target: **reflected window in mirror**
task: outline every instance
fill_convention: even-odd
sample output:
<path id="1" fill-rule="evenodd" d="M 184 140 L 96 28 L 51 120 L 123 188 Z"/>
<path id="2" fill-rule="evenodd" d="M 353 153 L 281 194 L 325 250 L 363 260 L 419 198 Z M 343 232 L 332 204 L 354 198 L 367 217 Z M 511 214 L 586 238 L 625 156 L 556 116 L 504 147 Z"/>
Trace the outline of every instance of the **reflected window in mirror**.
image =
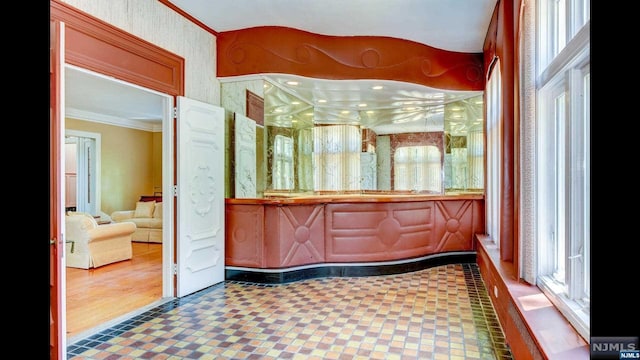
<path id="1" fill-rule="evenodd" d="M 292 138 L 281 135 L 276 135 L 274 139 L 273 154 L 273 190 L 294 190 L 294 171 L 293 142 Z"/>
<path id="2" fill-rule="evenodd" d="M 298 139 L 296 146 L 297 152 L 296 164 L 298 187 L 299 191 L 304 192 L 309 191 L 313 191 L 314 188 L 313 183 L 314 179 L 313 174 L 313 139 L 312 128 L 304 128 L 299 130 L 297 139 Z"/>
<path id="3" fill-rule="evenodd" d="M 452 192 L 462 191 L 467 192 L 482 192 L 484 188 L 484 135 L 483 104 L 482 95 L 454 102 L 445 106 L 445 154 L 444 158 L 445 180 L 445 190 Z"/>
<path id="4" fill-rule="evenodd" d="M 348 125 L 315 126 L 312 131 L 313 137 L 313 159 L 314 191 L 347 191 L 360 190 L 361 179 L 360 174 L 360 155 L 362 144 L 360 126 Z"/>
<path id="5" fill-rule="evenodd" d="M 407 146 L 396 149 L 394 156 L 394 182 L 396 190 L 400 190 L 416 192 L 429 192 L 440 193 L 442 190 L 442 177 L 441 154 L 438 148 L 432 145 L 424 146 Z"/>

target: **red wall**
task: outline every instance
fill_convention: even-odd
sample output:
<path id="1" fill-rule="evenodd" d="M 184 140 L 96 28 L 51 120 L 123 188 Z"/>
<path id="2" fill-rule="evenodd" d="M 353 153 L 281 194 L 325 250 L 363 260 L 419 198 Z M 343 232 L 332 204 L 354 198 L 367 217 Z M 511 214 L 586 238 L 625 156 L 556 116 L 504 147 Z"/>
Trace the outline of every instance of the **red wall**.
<path id="1" fill-rule="evenodd" d="M 404 39 L 376 36 L 330 36 L 317 34 L 286 27 L 265 26 L 217 33 L 217 77 L 226 77 L 255 74 L 284 73 L 324 79 L 375 79 L 401 81 L 419 84 L 441 89 L 475 91 L 484 89 L 483 66 L 483 58 L 481 53 L 464 53 L 442 50 Z"/>
<path id="2" fill-rule="evenodd" d="M 514 63 L 515 59 L 514 32 L 514 6 L 513 1 L 499 1 L 491 20 L 484 46 L 485 70 L 485 78 L 492 60 L 496 57 L 500 59 L 500 66 L 502 82 L 502 107 L 500 115 L 502 157 L 500 161 L 502 168 L 502 175 L 500 191 L 500 235 L 501 239 L 493 239 L 500 242 L 500 248 L 501 260 L 508 261 L 514 261 L 518 259 L 515 255 L 515 229 L 517 222 L 515 215 L 515 198 L 517 190 L 514 175 L 516 163 L 515 154 L 515 144 L 514 95 L 516 91 L 514 84 Z"/>

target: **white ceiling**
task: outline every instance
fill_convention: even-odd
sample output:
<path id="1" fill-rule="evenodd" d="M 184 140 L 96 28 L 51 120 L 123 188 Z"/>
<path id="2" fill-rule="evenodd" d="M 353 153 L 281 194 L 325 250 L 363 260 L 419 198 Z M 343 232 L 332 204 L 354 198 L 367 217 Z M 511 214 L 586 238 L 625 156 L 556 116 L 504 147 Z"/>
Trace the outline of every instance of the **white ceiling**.
<path id="1" fill-rule="evenodd" d="M 476 53 L 481 51 L 496 0 L 255 0 L 168 0 L 173 4 L 215 31 L 220 32 L 258 26 L 286 26 L 325 35 L 348 36 L 362 35 L 385 36 L 407 39 L 445 50 Z M 358 81 L 322 80 L 280 74 L 264 76 L 265 79 L 321 109 L 330 110 L 354 109 L 366 102 L 366 109 L 389 109 L 410 103 L 427 105 L 435 97 L 442 97 L 450 101 L 479 94 L 475 92 L 446 92 L 420 85 L 391 81 L 362 80 Z M 67 115 L 83 119 L 98 114 L 108 121 L 120 119 L 142 127 L 157 126 L 162 116 L 162 95 L 135 87 L 129 87 L 122 83 L 75 68 L 67 67 L 65 82 Z M 375 92 L 370 88 L 374 83 L 384 85 L 384 91 Z M 294 79 L 302 83 L 296 89 L 284 83 Z M 325 105 L 314 103 L 321 97 L 329 101 Z M 151 121 L 154 126 L 144 122 Z"/>
<path id="2" fill-rule="evenodd" d="M 67 65 L 65 69 L 65 106 L 66 116 L 78 119 L 95 121 L 117 125 L 124 125 L 145 130 L 160 130 L 163 116 L 163 100 L 167 97 L 159 93 L 76 67 Z"/>
<path id="3" fill-rule="evenodd" d="M 340 36 L 386 36 L 410 40 L 445 50 L 476 53 L 482 52 L 482 47 L 494 8 L 497 0 L 215 0 L 167 0 L 173 4 L 217 32 L 221 32 L 259 26 L 285 26 L 320 34 Z"/>

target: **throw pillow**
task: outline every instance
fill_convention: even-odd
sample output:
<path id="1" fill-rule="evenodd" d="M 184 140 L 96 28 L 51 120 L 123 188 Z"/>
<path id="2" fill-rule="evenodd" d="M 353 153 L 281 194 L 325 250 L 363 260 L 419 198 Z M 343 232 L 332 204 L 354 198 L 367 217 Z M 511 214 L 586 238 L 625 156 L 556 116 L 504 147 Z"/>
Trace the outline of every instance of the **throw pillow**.
<path id="1" fill-rule="evenodd" d="M 136 207 L 134 214 L 134 218 L 150 218 L 153 216 L 153 212 L 155 205 L 155 201 L 142 202 L 138 201 L 140 202 L 137 202 Z"/>
<path id="2" fill-rule="evenodd" d="M 155 205 L 155 209 L 153 213 L 153 217 L 155 218 L 162 219 L 163 214 L 162 209 L 162 202 L 157 202 Z"/>

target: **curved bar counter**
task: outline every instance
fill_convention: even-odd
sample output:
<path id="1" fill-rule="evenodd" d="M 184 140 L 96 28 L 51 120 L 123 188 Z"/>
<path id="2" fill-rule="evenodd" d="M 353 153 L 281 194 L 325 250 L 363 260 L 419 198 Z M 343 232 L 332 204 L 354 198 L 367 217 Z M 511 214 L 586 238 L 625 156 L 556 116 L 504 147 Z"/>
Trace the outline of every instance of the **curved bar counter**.
<path id="1" fill-rule="evenodd" d="M 480 194 L 447 195 L 329 195 L 301 196 L 293 198 L 225 199 L 226 225 L 226 279 L 264 283 L 283 283 L 309 278 L 332 276 L 354 276 L 377 275 L 407 272 L 448 263 L 476 262 L 474 234 L 484 233 L 484 197 Z"/>

